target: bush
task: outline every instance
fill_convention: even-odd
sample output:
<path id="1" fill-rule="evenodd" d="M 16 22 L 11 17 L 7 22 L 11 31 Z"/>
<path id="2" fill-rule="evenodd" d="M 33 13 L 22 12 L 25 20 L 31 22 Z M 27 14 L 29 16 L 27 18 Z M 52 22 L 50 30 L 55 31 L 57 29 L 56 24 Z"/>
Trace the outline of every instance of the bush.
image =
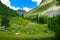
<path id="1" fill-rule="evenodd" d="M 47 19 L 49 20 L 48 23 L 48 27 L 51 31 L 55 32 L 56 36 L 56 38 L 57 40 L 60 39 L 59 36 L 60 38 L 60 15 L 58 15 L 55 17 Z"/>
<path id="2" fill-rule="evenodd" d="M 48 17 L 46 16 L 40 16 L 38 22 L 42 24 L 47 24 L 48 22 Z"/>
<path id="3" fill-rule="evenodd" d="M 1 26 L 5 26 L 5 31 L 7 27 L 11 27 L 10 26 L 8 17 L 4 16 L 3 18 L 2 16 Z"/>

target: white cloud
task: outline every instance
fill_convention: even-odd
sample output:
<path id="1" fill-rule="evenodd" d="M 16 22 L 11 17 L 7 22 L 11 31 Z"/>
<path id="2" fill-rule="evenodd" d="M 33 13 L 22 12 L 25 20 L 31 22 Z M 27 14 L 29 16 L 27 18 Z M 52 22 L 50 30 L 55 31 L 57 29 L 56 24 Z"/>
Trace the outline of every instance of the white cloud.
<path id="1" fill-rule="evenodd" d="M 11 6 L 11 4 L 9 0 L 1 0 L 1 2 L 11 9 L 16 10 L 20 9 L 22 8 L 18 7 L 17 8 L 13 6 Z M 37 5 L 39 5 L 42 0 L 32 0 L 32 2 L 37 2 Z M 24 7 L 23 10 L 27 11 L 27 12 L 31 10 L 32 10 L 32 8 Z"/>
<path id="2" fill-rule="evenodd" d="M 23 10 L 25 10 L 27 12 L 31 10 L 32 10 L 32 8 L 24 7 Z"/>
<path id="3" fill-rule="evenodd" d="M 11 9 L 16 10 L 21 9 L 19 7 L 15 8 L 17 7 L 11 6 L 11 5 L 9 0 L 1 0 L 1 2 Z"/>
<path id="4" fill-rule="evenodd" d="M 17 8 L 13 6 L 12 7 L 9 0 L 1 0 L 1 2 L 11 9 L 15 10 L 22 9 L 18 7 Z M 31 10 L 33 8 L 24 7 L 23 10 L 27 11 L 27 12 Z"/>
<path id="5" fill-rule="evenodd" d="M 37 2 L 37 5 L 39 5 L 42 0 L 32 0 L 32 2 Z"/>
<path id="6" fill-rule="evenodd" d="M 12 6 L 9 7 L 14 10 L 19 10 L 21 8 L 17 7 L 17 8 Z"/>

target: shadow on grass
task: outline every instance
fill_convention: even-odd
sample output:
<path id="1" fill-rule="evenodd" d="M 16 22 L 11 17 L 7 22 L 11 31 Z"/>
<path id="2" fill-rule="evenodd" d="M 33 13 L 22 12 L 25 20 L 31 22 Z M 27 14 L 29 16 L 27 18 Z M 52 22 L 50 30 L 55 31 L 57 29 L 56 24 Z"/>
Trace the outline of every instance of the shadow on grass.
<path id="1" fill-rule="evenodd" d="M 4 26 L 5 30 L 9 27 L 10 27 L 9 20 L 10 19 L 6 16 L 8 15 L 2 17 L 1 26 Z"/>
<path id="2" fill-rule="evenodd" d="M 55 38 L 47 37 L 49 38 L 0 38 L 0 40 L 55 40 Z"/>
<path id="3" fill-rule="evenodd" d="M 57 17 L 49 18 L 48 24 L 48 28 L 55 33 L 55 40 L 60 40 L 60 13 L 59 15 L 55 16 Z"/>

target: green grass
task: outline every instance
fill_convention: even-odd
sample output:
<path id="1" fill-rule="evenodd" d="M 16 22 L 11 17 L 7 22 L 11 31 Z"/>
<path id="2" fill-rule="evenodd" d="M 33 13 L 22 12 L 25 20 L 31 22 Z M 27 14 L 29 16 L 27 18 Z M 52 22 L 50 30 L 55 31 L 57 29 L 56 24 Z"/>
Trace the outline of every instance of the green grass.
<path id="1" fill-rule="evenodd" d="M 34 23 L 32 22 L 17 16 L 18 17 L 11 17 L 13 18 L 9 17 L 12 18 L 8 20 L 10 20 L 10 27 L 6 29 L 8 30 L 6 31 L 0 31 L 0 39 L 3 40 L 14 40 L 12 39 L 16 40 L 18 39 L 21 40 L 19 39 L 24 40 L 31 39 L 29 40 L 38 39 L 50 37 L 54 37 L 55 36 L 54 33 L 55 32 L 53 32 L 48 29 L 48 25 L 46 24 L 40 24 Z M 19 35 L 16 35 L 16 33 L 19 33 Z M 18 21 L 17 22 L 17 20 L 18 20 Z M 13 30 L 15 31 L 12 31 Z"/>
<path id="2" fill-rule="evenodd" d="M 8 8 L 2 4 L 0 3 L 0 40 L 53 40 L 55 37 L 55 33 L 48 28 L 48 24 L 41 24 L 35 23 L 30 20 L 28 20 L 18 15 L 12 10 Z M 36 16 L 38 12 L 39 12 L 39 13 L 44 11 L 48 9 L 48 8 L 52 6 L 49 4 L 53 4 L 55 3 L 50 3 L 40 8 L 32 14 L 30 14 L 30 17 L 28 14 L 29 18 L 32 17 Z M 1 22 L 5 17 L 6 16 L 6 18 L 8 18 L 9 22 L 8 22 L 10 26 L 6 28 L 8 29 L 6 30 L 2 30 L 1 27 L 4 27 L 2 26 L 1 26 Z M 5 14 L 7 13 L 8 15 L 7 16 Z M 46 8 L 46 6 L 47 6 L 47 7 Z M 6 8 L 6 9 L 5 10 L 5 8 Z M 2 10 L 1 11 L 1 9 L 2 9 Z M 9 11 L 7 11 L 7 10 L 8 10 Z M 15 13 L 15 14 L 14 15 L 14 13 Z M 5 21 L 4 20 L 4 22 L 5 22 Z M 17 35 L 17 33 L 18 33 L 18 34 Z"/>

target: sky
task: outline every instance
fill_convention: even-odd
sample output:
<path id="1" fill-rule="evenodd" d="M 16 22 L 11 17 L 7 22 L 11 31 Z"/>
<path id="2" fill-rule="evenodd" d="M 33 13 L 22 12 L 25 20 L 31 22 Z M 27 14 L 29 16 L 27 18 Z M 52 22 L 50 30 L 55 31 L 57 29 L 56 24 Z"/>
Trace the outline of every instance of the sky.
<path id="1" fill-rule="evenodd" d="M 42 0 L 1 0 L 1 2 L 11 9 L 16 10 L 21 9 L 27 11 L 27 12 L 31 10 L 37 6 L 39 5 Z"/>

